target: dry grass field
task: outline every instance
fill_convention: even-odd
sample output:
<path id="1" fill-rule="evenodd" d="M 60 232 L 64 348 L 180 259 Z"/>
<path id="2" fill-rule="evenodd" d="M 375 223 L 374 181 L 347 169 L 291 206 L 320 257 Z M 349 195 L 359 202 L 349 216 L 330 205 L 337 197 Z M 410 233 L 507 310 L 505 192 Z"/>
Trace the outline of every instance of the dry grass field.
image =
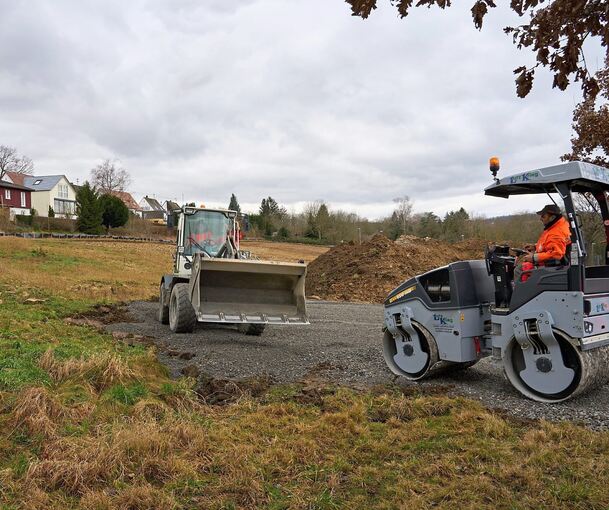
<path id="1" fill-rule="evenodd" d="M 158 286 L 161 275 L 171 271 L 174 245 L 128 242 L 40 239 L 7 238 L 0 238 L 0 276 L 4 282 L 13 282 L 23 288 L 52 288 L 56 296 L 110 302 L 152 298 L 158 295 Z M 292 262 L 302 259 L 309 262 L 329 248 L 324 247 L 291 243 L 279 243 L 260 241 L 244 241 L 241 249 L 248 250 L 259 259 Z"/>
<path id="2" fill-rule="evenodd" d="M 52 290 L 55 296 L 88 300 L 109 302 L 138 299 L 148 299 L 158 294 L 158 286 L 161 274 L 171 271 L 172 259 L 172 246 L 150 243 L 126 243 L 122 242 L 7 238 L 0 238 L 0 269 L 2 281 L 15 284 L 22 288 L 47 288 Z"/>
<path id="3" fill-rule="evenodd" d="M 328 386 L 312 379 L 288 386 L 271 386 L 262 379 L 236 384 L 231 405 L 208 405 L 192 379 L 171 380 L 146 339 L 114 337 L 86 316 L 94 303 L 155 297 L 157 276 L 169 268 L 170 247 L 142 244 L 14 240 L 0 239 L 0 509 L 174 510 L 183 509 L 425 509 L 438 508 L 539 509 L 601 509 L 609 507 L 609 434 L 590 431 L 574 425 L 514 421 L 467 399 L 408 393 L 389 386 L 366 392 Z"/>

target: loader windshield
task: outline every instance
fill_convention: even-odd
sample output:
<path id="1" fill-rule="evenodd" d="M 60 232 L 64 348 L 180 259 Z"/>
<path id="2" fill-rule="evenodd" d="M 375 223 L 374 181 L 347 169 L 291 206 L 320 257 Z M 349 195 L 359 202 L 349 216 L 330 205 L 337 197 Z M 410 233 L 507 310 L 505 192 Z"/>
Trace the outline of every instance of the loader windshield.
<path id="1" fill-rule="evenodd" d="M 218 211 L 211 211 L 199 210 L 193 214 L 185 216 L 184 233 L 184 254 L 189 256 L 198 253 L 204 252 L 211 257 L 215 257 L 226 242 L 228 234 L 233 231 L 233 223 L 232 219 L 223 213 Z"/>

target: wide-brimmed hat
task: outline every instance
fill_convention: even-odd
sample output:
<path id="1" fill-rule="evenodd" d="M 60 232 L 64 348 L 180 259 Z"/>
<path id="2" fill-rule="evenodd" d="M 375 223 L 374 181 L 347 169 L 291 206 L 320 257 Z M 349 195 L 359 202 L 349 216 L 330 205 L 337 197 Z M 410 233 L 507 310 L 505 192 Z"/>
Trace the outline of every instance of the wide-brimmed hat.
<path id="1" fill-rule="evenodd" d="M 561 213 L 560 209 L 557 205 L 553 204 L 548 204 L 550 205 L 545 205 L 541 210 L 536 212 L 537 215 L 540 215 L 546 213 L 553 215 L 561 215 Z"/>

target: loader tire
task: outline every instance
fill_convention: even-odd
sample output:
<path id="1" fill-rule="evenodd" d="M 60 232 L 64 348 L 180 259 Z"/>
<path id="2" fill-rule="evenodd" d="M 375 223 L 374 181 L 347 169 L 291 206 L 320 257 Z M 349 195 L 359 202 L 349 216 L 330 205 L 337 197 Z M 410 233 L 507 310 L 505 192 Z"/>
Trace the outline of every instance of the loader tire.
<path id="1" fill-rule="evenodd" d="M 169 324 L 169 306 L 165 304 L 165 297 L 166 291 L 163 283 L 161 282 L 159 292 L 159 302 L 158 315 L 158 319 L 160 323 L 165 325 Z"/>
<path id="2" fill-rule="evenodd" d="M 173 286 L 170 300 L 169 311 L 169 321 L 170 329 L 176 333 L 189 333 L 193 331 L 197 320 L 196 315 L 191 303 L 189 295 L 189 284 L 185 283 L 178 283 Z"/>
<path id="3" fill-rule="evenodd" d="M 239 326 L 239 331 L 247 335 L 258 336 L 262 335 L 265 329 L 266 324 L 243 324 Z"/>

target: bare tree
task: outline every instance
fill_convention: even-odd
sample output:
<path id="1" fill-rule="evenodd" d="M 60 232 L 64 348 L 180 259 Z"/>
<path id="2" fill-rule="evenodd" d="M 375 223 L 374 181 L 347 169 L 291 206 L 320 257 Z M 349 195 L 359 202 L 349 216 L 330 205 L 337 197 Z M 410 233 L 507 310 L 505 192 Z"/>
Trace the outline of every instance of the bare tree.
<path id="1" fill-rule="evenodd" d="M 401 225 L 402 233 L 406 233 L 408 225 L 412 219 L 412 213 L 413 205 L 408 195 L 406 195 L 392 199 L 394 200 L 392 201 L 397 204 L 396 211 L 395 209 L 396 216 Z"/>
<path id="2" fill-rule="evenodd" d="M 575 207 L 586 245 L 586 249 L 590 257 L 590 261 L 593 265 L 599 262 L 599 254 L 602 253 L 604 259 L 605 232 L 600 209 L 596 200 L 592 194 L 588 193 L 574 193 L 573 198 Z"/>
<path id="3" fill-rule="evenodd" d="M 91 170 L 91 182 L 93 186 L 103 194 L 115 191 L 124 191 L 131 181 L 129 173 L 123 168 L 119 166 L 119 161 L 107 159 Z"/>
<path id="4" fill-rule="evenodd" d="M 24 174 L 32 174 L 34 167 L 32 160 L 26 156 L 19 156 L 16 148 L 2 145 L 0 145 L 0 180 L 2 180 L 7 172 L 14 172 Z"/>

